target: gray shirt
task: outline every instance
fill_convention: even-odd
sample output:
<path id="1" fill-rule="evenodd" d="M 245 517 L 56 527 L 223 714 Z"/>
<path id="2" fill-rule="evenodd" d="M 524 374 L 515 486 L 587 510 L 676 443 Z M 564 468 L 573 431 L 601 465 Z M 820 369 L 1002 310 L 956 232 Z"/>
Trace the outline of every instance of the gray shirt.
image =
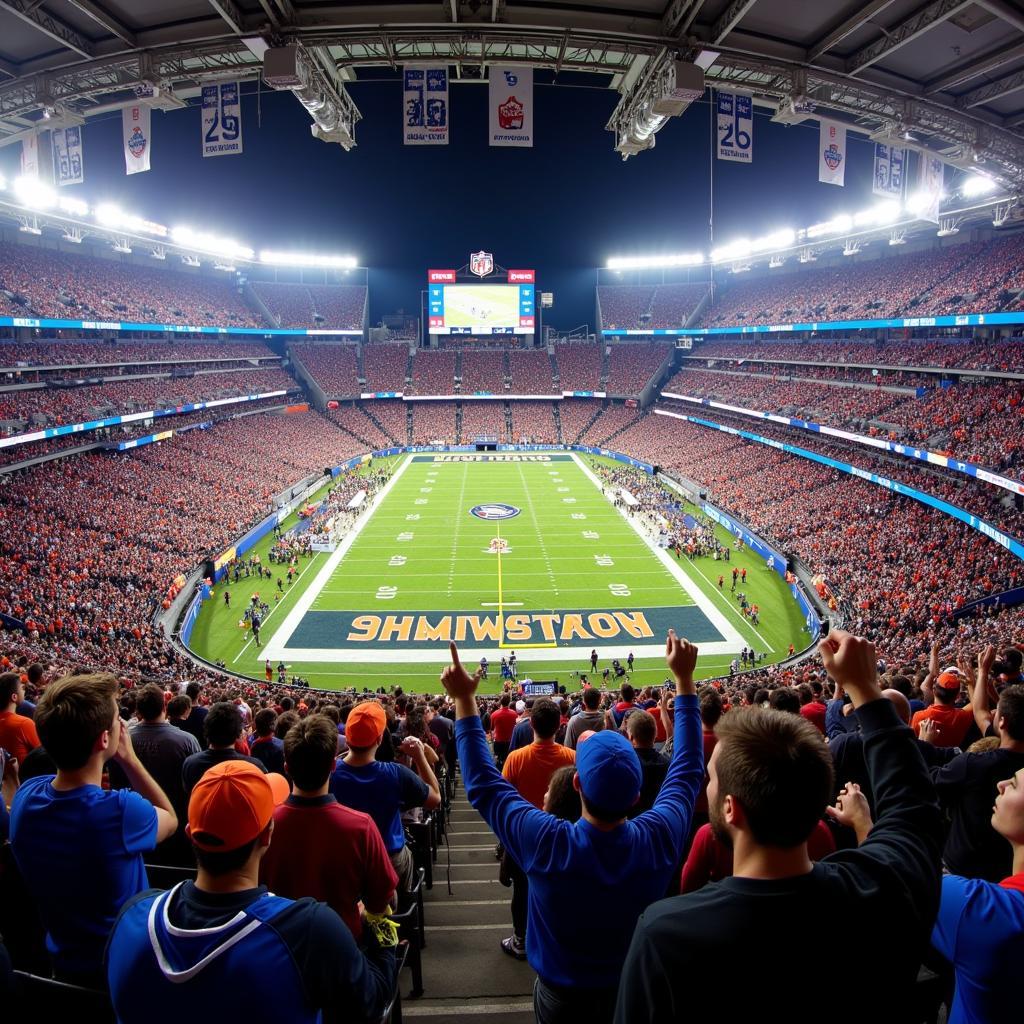
<path id="1" fill-rule="evenodd" d="M 170 800 L 180 823 L 187 822 L 187 797 L 182 786 L 181 773 L 184 760 L 201 749 L 194 736 L 172 725 L 167 721 L 148 723 L 136 720 L 128 727 L 133 747 L 139 759 Z"/>
<path id="2" fill-rule="evenodd" d="M 567 748 L 575 750 L 580 735 L 589 730 L 597 732 L 605 729 L 605 717 L 603 711 L 584 711 L 571 718 L 567 726 L 564 744 Z"/>

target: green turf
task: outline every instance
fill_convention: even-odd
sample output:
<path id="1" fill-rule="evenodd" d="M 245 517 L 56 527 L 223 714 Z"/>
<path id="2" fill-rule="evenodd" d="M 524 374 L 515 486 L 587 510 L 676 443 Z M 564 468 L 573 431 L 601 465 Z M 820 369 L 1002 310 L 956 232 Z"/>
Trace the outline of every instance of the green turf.
<path id="1" fill-rule="evenodd" d="M 586 670 L 590 647 L 615 647 L 621 658 L 636 643 L 661 643 L 664 624 L 710 628 L 691 598 L 577 464 L 571 461 L 494 463 L 410 461 L 325 584 L 289 640 L 289 647 L 324 647 L 337 661 L 298 661 L 286 656 L 290 670 L 325 688 L 398 684 L 408 689 L 435 691 L 447 645 L 439 640 L 425 646 L 429 662 L 408 662 L 407 646 L 384 642 L 386 662 L 361 661 L 352 635 L 368 635 L 375 630 L 353 631 L 352 612 L 374 617 L 379 625 L 390 614 L 398 625 L 422 612 L 436 626 L 446 612 L 497 617 L 499 597 L 498 567 L 501 563 L 501 598 L 505 629 L 511 631 L 512 616 L 533 612 L 556 613 L 647 609 L 660 628 L 652 640 L 558 639 L 580 655 L 569 661 L 541 661 L 543 654 L 516 645 L 521 675 L 573 684 L 573 671 Z M 774 648 L 769 660 L 783 658 L 791 641 L 799 648 L 807 643 L 801 614 L 781 580 L 745 549 L 726 564 L 707 559 L 682 563 L 701 592 L 697 604 L 718 609 L 743 642 L 760 650 Z M 220 591 L 202 610 L 191 640 L 194 648 L 209 659 L 223 659 L 233 670 L 262 676 L 262 653 L 238 629 L 238 605 L 252 588 L 243 581 L 233 594 L 234 608 L 225 609 Z M 266 621 L 262 638 L 271 651 L 287 616 L 318 577 L 328 555 L 302 561 L 300 576 Z M 734 566 L 748 569 L 747 595 L 762 608 L 761 624 L 755 633 L 730 596 L 728 582 L 722 594 L 714 584 L 719 571 Z M 495 523 L 468 515 L 473 504 L 503 502 L 521 508 L 521 515 Z M 637 657 L 634 683 L 658 683 L 666 676 L 662 659 L 656 654 Z M 702 654 L 698 668 L 701 676 L 724 673 L 732 654 Z M 510 548 L 501 558 L 487 551 L 492 538 L 500 535 Z M 500 689 L 496 666 L 484 690 Z M 544 640 L 541 625 L 533 623 L 534 640 Z M 255 549 L 262 554 L 270 547 L 270 537 Z"/>

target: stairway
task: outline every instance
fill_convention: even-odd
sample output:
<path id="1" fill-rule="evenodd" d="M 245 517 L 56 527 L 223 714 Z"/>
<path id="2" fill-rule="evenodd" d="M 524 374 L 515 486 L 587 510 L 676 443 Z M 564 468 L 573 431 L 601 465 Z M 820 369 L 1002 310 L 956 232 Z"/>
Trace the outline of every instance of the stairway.
<path id="1" fill-rule="evenodd" d="M 402 999 L 403 1019 L 457 1020 L 462 1024 L 533 1024 L 532 990 L 535 974 L 527 963 L 514 960 L 501 951 L 500 941 L 511 934 L 510 891 L 498 882 L 498 864 L 494 855 L 496 838 L 482 818 L 471 807 L 460 784 L 453 799 L 445 845 L 441 845 L 433 871 L 433 888 L 425 892 L 426 947 L 423 952 L 424 994 L 420 999 Z M 409 983 L 403 980 L 403 997 Z"/>

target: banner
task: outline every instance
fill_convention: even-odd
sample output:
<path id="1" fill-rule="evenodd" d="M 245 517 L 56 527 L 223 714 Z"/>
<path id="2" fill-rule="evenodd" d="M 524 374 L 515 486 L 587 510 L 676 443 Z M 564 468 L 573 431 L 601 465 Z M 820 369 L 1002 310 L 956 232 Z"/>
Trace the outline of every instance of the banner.
<path id="1" fill-rule="evenodd" d="M 84 183 L 84 169 L 82 139 L 82 129 L 76 126 L 63 129 L 54 129 L 51 136 L 54 168 L 54 179 L 59 186 Z"/>
<path id="2" fill-rule="evenodd" d="M 942 197 L 944 170 L 944 164 L 940 157 L 922 152 L 920 156 L 919 181 L 919 189 L 921 194 L 927 197 L 927 202 L 920 211 L 915 210 L 921 219 L 937 224 L 939 220 L 939 209 Z"/>
<path id="3" fill-rule="evenodd" d="M 533 67 L 505 66 L 492 66 L 489 76 L 489 118 L 490 146 L 505 147 L 533 147 Z"/>
<path id="4" fill-rule="evenodd" d="M 907 152 L 905 148 L 894 147 L 877 142 L 874 153 L 873 194 L 887 198 L 900 199 L 902 195 L 904 182 L 904 170 Z"/>
<path id="5" fill-rule="evenodd" d="M 151 143 L 151 109 L 147 106 L 138 105 L 123 108 L 122 113 L 123 139 L 124 154 L 127 174 L 150 171 Z"/>
<path id="6" fill-rule="evenodd" d="M 823 118 L 820 122 L 819 151 L 819 182 L 841 186 L 845 185 L 846 139 L 846 126 Z"/>
<path id="7" fill-rule="evenodd" d="M 750 94 L 718 91 L 717 96 L 717 159 L 751 164 L 752 160 L 752 138 L 753 132 L 752 109 L 752 98 Z"/>
<path id="8" fill-rule="evenodd" d="M 446 145 L 449 140 L 448 80 L 447 66 L 415 66 L 405 65 L 403 72 L 404 145 Z"/>
<path id="9" fill-rule="evenodd" d="M 240 101 L 240 87 L 238 82 L 222 82 L 202 86 L 201 103 L 202 114 L 201 122 L 203 158 L 239 154 L 243 152 Z"/>
<path id="10" fill-rule="evenodd" d="M 38 138 L 36 134 L 25 136 L 22 140 L 21 173 L 25 178 L 37 179 L 39 175 L 38 144 Z"/>

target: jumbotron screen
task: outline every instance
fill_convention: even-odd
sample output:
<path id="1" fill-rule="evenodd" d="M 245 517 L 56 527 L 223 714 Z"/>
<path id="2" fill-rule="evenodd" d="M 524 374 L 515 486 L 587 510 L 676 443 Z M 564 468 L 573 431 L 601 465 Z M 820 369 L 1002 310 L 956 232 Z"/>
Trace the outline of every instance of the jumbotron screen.
<path id="1" fill-rule="evenodd" d="M 432 284 L 429 288 L 429 334 L 449 334 L 485 335 L 504 334 L 532 334 L 535 330 L 535 297 L 533 284 Z"/>

